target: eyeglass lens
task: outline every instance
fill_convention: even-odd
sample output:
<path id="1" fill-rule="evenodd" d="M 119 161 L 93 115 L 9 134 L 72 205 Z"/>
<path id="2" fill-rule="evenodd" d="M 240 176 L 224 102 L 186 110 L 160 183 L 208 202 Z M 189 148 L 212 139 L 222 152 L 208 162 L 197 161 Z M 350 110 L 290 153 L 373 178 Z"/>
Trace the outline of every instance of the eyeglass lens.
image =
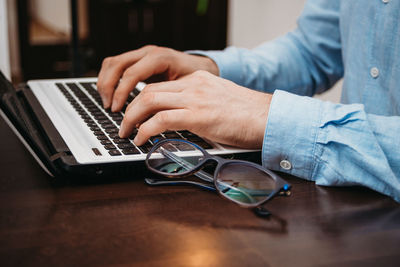
<path id="1" fill-rule="evenodd" d="M 268 198 L 276 189 L 276 181 L 268 174 L 262 170 L 250 165 L 248 165 L 238 162 L 230 162 L 223 165 L 218 172 L 215 183 L 219 191 L 228 198 L 234 201 L 246 204 L 253 204 L 261 202 Z"/>
<path id="2" fill-rule="evenodd" d="M 171 141 L 166 143 L 161 144 L 154 152 L 149 155 L 147 162 L 149 167 L 168 176 L 179 175 L 192 171 L 204 158 L 204 154 L 195 146 L 189 143 L 184 142 L 180 141 Z"/>

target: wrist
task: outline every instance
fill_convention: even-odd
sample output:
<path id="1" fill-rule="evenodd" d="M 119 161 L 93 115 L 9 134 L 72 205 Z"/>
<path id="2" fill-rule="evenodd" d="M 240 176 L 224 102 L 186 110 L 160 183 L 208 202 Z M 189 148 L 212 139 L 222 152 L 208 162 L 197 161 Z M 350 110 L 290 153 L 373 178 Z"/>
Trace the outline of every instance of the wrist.
<path id="1" fill-rule="evenodd" d="M 215 61 L 208 57 L 202 57 L 204 62 L 204 70 L 205 70 L 217 76 L 219 76 L 219 69 Z"/>
<path id="2" fill-rule="evenodd" d="M 264 97 L 263 105 L 265 108 L 263 113 L 259 116 L 258 120 L 258 124 L 257 131 L 255 137 L 255 147 L 258 148 L 262 148 L 264 140 L 267 123 L 268 119 L 268 115 L 273 94 L 265 94 L 265 99 Z"/>
<path id="3" fill-rule="evenodd" d="M 190 72 L 194 72 L 198 70 L 203 70 L 208 72 L 216 76 L 219 76 L 219 70 L 218 66 L 214 60 L 206 56 L 197 54 L 188 54 L 188 56 L 193 57 L 191 58 L 195 60 L 191 60 L 187 61 L 192 63 L 193 64 L 189 67 L 193 70 Z"/>

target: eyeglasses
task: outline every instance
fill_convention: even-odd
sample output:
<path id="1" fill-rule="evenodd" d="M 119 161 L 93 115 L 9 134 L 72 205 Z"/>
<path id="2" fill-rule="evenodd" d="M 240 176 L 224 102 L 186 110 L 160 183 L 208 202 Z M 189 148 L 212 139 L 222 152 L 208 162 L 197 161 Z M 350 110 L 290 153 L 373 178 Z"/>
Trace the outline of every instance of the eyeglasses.
<path id="1" fill-rule="evenodd" d="M 160 180 L 146 178 L 146 182 L 150 185 L 163 185 L 190 184 L 202 187 L 211 190 L 219 192 L 222 196 L 236 203 L 242 207 L 254 209 L 258 215 L 266 216 L 270 214 L 266 209 L 261 206 L 277 195 L 290 195 L 290 191 L 291 185 L 274 173 L 257 164 L 246 161 L 225 159 L 221 157 L 212 155 L 196 144 L 185 140 L 177 139 L 166 139 L 156 143 L 148 153 L 146 160 L 146 165 L 152 172 L 172 179 L 164 179 Z M 205 167 L 214 160 L 217 164 L 213 175 L 205 171 Z M 190 176 L 194 175 L 208 184 L 193 181 L 176 179 Z"/>

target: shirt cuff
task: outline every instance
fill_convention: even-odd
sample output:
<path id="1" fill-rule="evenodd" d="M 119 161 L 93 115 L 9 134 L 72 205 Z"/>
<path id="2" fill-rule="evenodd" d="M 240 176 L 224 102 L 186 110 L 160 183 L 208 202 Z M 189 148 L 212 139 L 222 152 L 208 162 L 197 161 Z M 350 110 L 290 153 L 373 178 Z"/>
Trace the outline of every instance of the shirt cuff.
<path id="1" fill-rule="evenodd" d="M 197 55 L 200 55 L 208 57 L 214 61 L 217 65 L 219 69 L 219 76 L 225 79 L 229 80 L 238 84 L 242 81 L 241 72 L 241 67 L 240 57 L 237 51 L 234 47 L 229 47 L 222 51 L 208 51 L 194 50 L 186 51 L 186 53 Z"/>
<path id="2" fill-rule="evenodd" d="M 321 116 L 321 101 L 308 97 L 299 96 L 280 90 L 276 90 L 271 101 L 265 133 L 262 151 L 262 158 L 263 166 L 269 169 L 289 173 L 295 176 L 310 180 L 312 180 L 312 176 L 315 165 L 315 156 L 316 142 L 319 132 L 319 127 Z"/>

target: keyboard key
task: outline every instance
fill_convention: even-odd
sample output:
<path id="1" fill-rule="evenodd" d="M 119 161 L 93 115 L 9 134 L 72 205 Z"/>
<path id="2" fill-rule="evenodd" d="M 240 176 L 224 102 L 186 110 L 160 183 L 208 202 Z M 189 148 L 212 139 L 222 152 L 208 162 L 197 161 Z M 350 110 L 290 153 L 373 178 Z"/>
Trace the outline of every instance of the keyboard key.
<path id="1" fill-rule="evenodd" d="M 100 129 L 99 131 L 95 131 L 93 132 L 95 136 L 96 135 L 97 136 L 104 135 L 104 134 Z"/>
<path id="2" fill-rule="evenodd" d="M 139 150 L 137 150 L 134 146 L 133 148 L 129 148 L 125 149 L 122 150 L 123 154 L 127 155 L 136 154 L 140 154 Z"/>
<path id="3" fill-rule="evenodd" d="M 94 116 L 96 120 L 105 120 L 108 118 L 104 115 L 96 115 Z"/>
<path id="4" fill-rule="evenodd" d="M 117 148 L 123 149 L 132 148 L 136 147 L 131 143 L 121 143 L 117 145 L 119 147 Z"/>
<path id="5" fill-rule="evenodd" d="M 80 115 L 82 119 L 85 119 L 83 120 L 87 119 L 91 119 L 92 118 L 88 115 L 86 114 L 88 113 L 83 113 L 85 114 Z"/>
<path id="6" fill-rule="evenodd" d="M 98 123 L 101 124 L 108 124 L 113 123 L 108 119 L 104 120 L 99 120 Z"/>
<path id="7" fill-rule="evenodd" d="M 99 108 L 95 107 L 90 107 L 92 108 L 88 108 L 88 110 L 92 115 L 95 114 L 100 113 L 101 112 Z"/>
<path id="8" fill-rule="evenodd" d="M 97 124 L 93 122 L 89 122 L 88 124 L 87 122 L 87 126 L 91 128 L 92 127 L 97 127 Z"/>
<path id="9" fill-rule="evenodd" d="M 171 144 L 166 144 L 162 146 L 170 151 L 174 152 L 178 151 L 176 147 L 175 147 Z"/>
<path id="10" fill-rule="evenodd" d="M 212 146 L 207 142 L 203 139 L 197 136 L 191 136 L 186 139 L 196 144 L 205 149 L 210 149 L 214 147 Z"/>
<path id="11" fill-rule="evenodd" d="M 187 131 L 179 131 L 179 132 L 182 136 L 186 138 L 193 137 L 197 137 L 197 135 L 191 132 Z"/>
<path id="12" fill-rule="evenodd" d="M 115 120 L 116 119 L 123 119 L 123 115 L 122 117 L 121 113 L 117 112 L 115 113 L 108 114 Z"/>
<path id="13" fill-rule="evenodd" d="M 137 147 L 144 153 L 148 153 L 151 149 L 153 146 L 150 142 L 146 142 L 144 145 L 140 146 Z"/>
<path id="14" fill-rule="evenodd" d="M 174 145 L 178 150 L 183 151 L 193 151 L 196 149 L 193 146 L 183 142 L 181 143 L 175 143 Z"/>
<path id="15" fill-rule="evenodd" d="M 113 133 L 109 134 L 109 137 L 112 139 L 120 138 L 118 133 Z"/>
<path id="16" fill-rule="evenodd" d="M 197 142 L 195 143 L 204 149 L 211 149 L 214 147 L 208 143 L 204 141 L 202 142 Z"/>
<path id="17" fill-rule="evenodd" d="M 98 140 L 108 140 L 108 137 L 107 136 L 103 134 L 104 135 L 100 135 L 96 136 Z"/>
<path id="18" fill-rule="evenodd" d="M 117 150 L 109 150 L 109 154 L 112 156 L 118 156 L 122 154 Z"/>
<path id="19" fill-rule="evenodd" d="M 101 140 L 100 144 L 101 143 L 103 145 L 108 145 L 113 143 L 108 139 L 104 139 L 106 140 Z"/>
<path id="20" fill-rule="evenodd" d="M 119 129 L 115 127 L 116 128 L 111 128 L 105 129 L 106 133 L 111 134 L 111 133 L 115 133 L 118 134 L 119 130 Z"/>
<path id="21" fill-rule="evenodd" d="M 97 116 L 104 116 L 104 113 L 100 111 L 95 111 L 97 112 L 92 112 L 91 114 L 96 117 Z"/>
<path id="22" fill-rule="evenodd" d="M 112 144 L 106 144 L 108 145 L 104 145 L 104 148 L 108 150 L 112 150 L 117 148 Z"/>
<path id="23" fill-rule="evenodd" d="M 94 127 L 90 127 L 90 130 L 94 132 L 95 131 L 100 131 L 101 129 L 99 127 L 95 126 Z"/>
<path id="24" fill-rule="evenodd" d="M 178 133 L 174 132 L 169 132 L 171 133 L 164 133 L 162 134 L 166 137 L 164 138 L 171 139 L 181 139 L 181 137 Z"/>
<path id="25" fill-rule="evenodd" d="M 205 142 L 204 139 L 201 138 L 197 136 L 190 136 L 186 138 L 188 139 L 187 140 L 195 143 L 198 142 Z"/>
<path id="26" fill-rule="evenodd" d="M 117 139 L 113 139 L 113 142 L 117 144 L 130 143 L 129 139 L 123 138 L 115 138 Z"/>
<path id="27" fill-rule="evenodd" d="M 107 129 L 116 129 L 118 132 L 119 130 L 114 124 L 108 123 L 109 124 L 103 124 L 102 125 L 101 124 L 102 128 Z"/>

